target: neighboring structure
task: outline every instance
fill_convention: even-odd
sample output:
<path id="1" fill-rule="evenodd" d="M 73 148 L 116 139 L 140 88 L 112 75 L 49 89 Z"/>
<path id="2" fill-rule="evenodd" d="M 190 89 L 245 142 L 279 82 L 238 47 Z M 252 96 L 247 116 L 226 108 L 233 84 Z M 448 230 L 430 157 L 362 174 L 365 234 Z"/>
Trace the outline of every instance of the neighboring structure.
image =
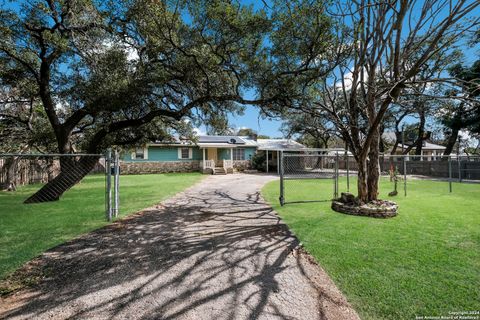
<path id="1" fill-rule="evenodd" d="M 281 139 L 258 139 L 254 137 L 240 136 L 199 136 L 197 142 L 178 140 L 171 142 L 162 142 L 150 143 L 124 155 L 121 167 L 122 173 L 150 173 L 173 172 L 187 172 L 200 171 L 204 173 L 225 174 L 236 170 L 241 171 L 251 168 L 251 161 L 256 152 L 266 152 L 269 160 L 267 164 L 267 171 L 273 167 L 278 168 L 279 151 L 287 149 L 300 149 L 305 147 L 293 140 Z"/>
<path id="2" fill-rule="evenodd" d="M 428 161 L 437 159 L 438 156 L 442 156 L 446 148 L 446 147 L 432 143 L 427 141 L 423 141 L 422 144 L 421 156 L 422 160 L 426 160 Z M 402 155 L 404 151 L 411 146 L 415 142 L 411 141 L 405 141 L 405 144 L 399 143 L 394 154 L 397 155 Z M 381 136 L 385 142 L 389 144 L 395 144 L 396 136 L 395 132 L 386 132 Z M 409 151 L 411 156 L 415 151 L 415 146 Z M 388 150 L 385 154 L 390 154 L 392 150 Z"/>
<path id="3" fill-rule="evenodd" d="M 280 154 L 281 151 L 295 150 L 299 150 L 307 148 L 305 146 L 293 140 L 289 139 L 258 139 L 257 142 L 259 152 L 265 152 L 266 160 L 266 172 L 276 171 L 278 173 L 279 168 Z"/>
<path id="4" fill-rule="evenodd" d="M 422 155 L 421 160 L 431 161 L 432 160 L 436 160 L 438 156 L 442 156 L 446 148 L 446 147 L 428 142 L 423 140 L 422 144 L 421 157 Z M 400 143 L 397 148 L 395 154 L 398 155 L 404 154 L 402 150 L 406 150 L 410 145 L 407 143 L 404 145 Z M 413 147 L 412 149 L 413 153 L 415 151 L 415 147 Z"/>

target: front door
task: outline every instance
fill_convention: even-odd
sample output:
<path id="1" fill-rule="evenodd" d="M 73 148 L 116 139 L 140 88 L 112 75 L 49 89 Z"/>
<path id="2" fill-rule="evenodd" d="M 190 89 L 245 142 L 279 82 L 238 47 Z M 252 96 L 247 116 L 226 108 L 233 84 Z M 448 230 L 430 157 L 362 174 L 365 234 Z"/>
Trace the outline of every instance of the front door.
<path id="1" fill-rule="evenodd" d="M 217 148 L 207 148 L 207 160 L 213 160 L 217 166 L 218 159 L 217 161 Z"/>

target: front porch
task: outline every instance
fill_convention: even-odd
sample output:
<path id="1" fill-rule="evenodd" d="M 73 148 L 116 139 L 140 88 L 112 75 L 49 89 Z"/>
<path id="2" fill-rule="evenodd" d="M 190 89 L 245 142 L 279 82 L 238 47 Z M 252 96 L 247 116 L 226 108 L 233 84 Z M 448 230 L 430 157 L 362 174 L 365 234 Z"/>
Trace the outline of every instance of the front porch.
<path id="1" fill-rule="evenodd" d="M 234 147 L 227 148 L 209 147 L 201 147 L 202 157 L 201 164 L 202 172 L 206 174 L 224 174 L 233 173 L 234 169 Z"/>

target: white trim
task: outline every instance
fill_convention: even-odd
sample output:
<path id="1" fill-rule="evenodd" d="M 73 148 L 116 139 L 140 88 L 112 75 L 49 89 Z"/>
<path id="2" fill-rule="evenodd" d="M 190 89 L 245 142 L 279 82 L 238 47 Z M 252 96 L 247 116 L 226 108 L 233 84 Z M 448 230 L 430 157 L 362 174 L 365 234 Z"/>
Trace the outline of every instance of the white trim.
<path id="1" fill-rule="evenodd" d="M 203 153 L 203 167 L 202 165 L 203 169 L 205 169 L 205 165 L 206 165 L 205 161 L 206 161 L 205 157 L 206 153 L 206 149 L 204 148 L 202 149 L 203 151 L 202 155 Z"/>
<path id="2" fill-rule="evenodd" d="M 243 159 L 234 159 L 237 158 L 233 155 L 232 154 L 232 159 L 235 161 L 242 161 L 246 160 L 245 148 L 236 148 L 235 151 L 238 150 L 242 150 L 243 152 Z"/>
<path id="3" fill-rule="evenodd" d="M 144 147 L 143 150 L 143 158 L 137 158 L 136 155 L 136 151 L 137 149 L 141 149 L 141 147 L 138 147 L 134 149 L 132 153 L 131 151 L 131 159 L 134 160 L 148 160 L 148 147 Z"/>
<path id="4" fill-rule="evenodd" d="M 177 149 L 177 156 L 179 160 L 191 160 L 193 157 L 193 149 L 189 147 L 180 147 L 180 145 Z M 182 155 L 182 149 L 188 149 L 188 158 L 183 158 Z"/>

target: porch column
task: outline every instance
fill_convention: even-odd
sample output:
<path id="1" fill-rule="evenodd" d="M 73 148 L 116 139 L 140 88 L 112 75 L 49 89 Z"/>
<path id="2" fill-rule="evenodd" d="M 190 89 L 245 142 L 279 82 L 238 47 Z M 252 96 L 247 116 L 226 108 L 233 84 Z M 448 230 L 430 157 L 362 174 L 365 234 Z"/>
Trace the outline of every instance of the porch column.
<path id="1" fill-rule="evenodd" d="M 201 149 L 203 150 L 203 171 L 205 168 L 205 157 L 206 153 L 205 155 L 206 151 L 205 153 L 205 148 Z"/>
<path id="2" fill-rule="evenodd" d="M 277 174 L 280 174 L 280 163 L 279 152 L 277 149 Z"/>
<path id="3" fill-rule="evenodd" d="M 230 151 L 230 159 L 232 163 L 232 167 L 233 165 L 233 148 L 231 148 Z"/>
<path id="4" fill-rule="evenodd" d="M 268 154 L 268 150 L 266 150 L 266 171 L 268 174 L 269 170 L 269 161 Z"/>
<path id="5" fill-rule="evenodd" d="M 421 161 L 423 161 L 423 148 L 421 151 Z"/>

